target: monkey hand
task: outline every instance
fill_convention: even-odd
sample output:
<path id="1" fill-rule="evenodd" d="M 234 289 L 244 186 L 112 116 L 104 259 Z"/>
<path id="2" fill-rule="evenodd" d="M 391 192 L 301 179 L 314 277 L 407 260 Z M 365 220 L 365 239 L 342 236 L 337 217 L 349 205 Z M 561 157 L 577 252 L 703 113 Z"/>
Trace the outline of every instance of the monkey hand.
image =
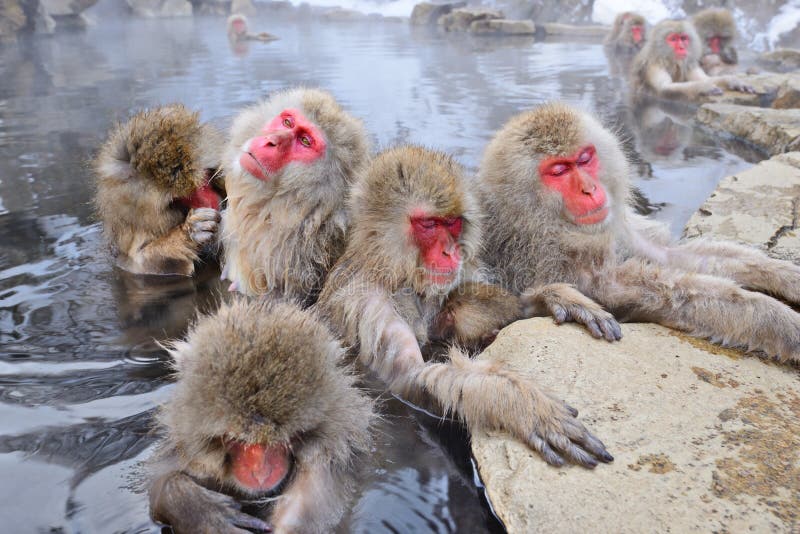
<path id="1" fill-rule="evenodd" d="M 723 90 L 718 87 L 710 82 L 707 84 L 704 83 L 697 93 L 701 96 L 718 96 L 723 94 Z"/>
<path id="2" fill-rule="evenodd" d="M 521 297 L 525 315 L 530 316 L 535 315 L 540 305 L 544 305 L 547 311 L 554 319 L 558 325 L 568 321 L 573 321 L 584 325 L 594 338 L 604 338 L 610 342 L 620 340 L 622 336 L 621 327 L 612 314 L 603 309 L 600 305 L 573 287 L 567 284 L 550 284 L 538 288 L 526 291 Z"/>
<path id="3" fill-rule="evenodd" d="M 201 247 L 211 243 L 216 237 L 220 219 L 220 212 L 211 208 L 196 208 L 189 211 L 184 226 L 185 230 L 192 241 Z"/>
<path id="4" fill-rule="evenodd" d="M 734 77 L 727 77 L 726 81 L 728 89 L 734 91 L 738 91 L 750 94 L 755 94 L 756 92 L 755 88 Z"/>

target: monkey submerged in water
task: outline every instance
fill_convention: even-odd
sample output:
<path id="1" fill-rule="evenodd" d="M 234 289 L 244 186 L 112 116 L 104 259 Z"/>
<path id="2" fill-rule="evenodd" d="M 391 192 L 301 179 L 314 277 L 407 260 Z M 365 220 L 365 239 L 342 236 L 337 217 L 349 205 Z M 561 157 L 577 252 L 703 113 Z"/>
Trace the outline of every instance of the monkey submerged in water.
<path id="1" fill-rule="evenodd" d="M 229 41 L 233 44 L 245 41 L 255 41 L 268 42 L 280 39 L 279 38 L 266 32 L 262 32 L 255 34 L 248 32 L 248 21 L 244 14 L 231 14 L 227 20 L 227 33 Z"/>
<path id="2" fill-rule="evenodd" d="M 96 179 L 95 207 L 119 267 L 137 274 L 192 275 L 203 248 L 215 242 L 223 187 L 213 181 L 215 170 L 219 165 L 223 143 L 221 135 L 210 125 L 200 123 L 198 115 L 178 103 L 141 112 L 112 130 L 93 163 Z"/>
<path id="3" fill-rule="evenodd" d="M 268 99 L 245 110 L 236 117 L 230 131 L 230 141 L 223 157 L 228 203 L 223 222 L 222 238 L 225 254 L 223 276 L 232 282 L 231 289 L 250 295 L 275 294 L 296 298 L 308 305 L 314 301 L 328 271 L 344 249 L 348 219 L 345 201 L 353 176 L 362 171 L 369 157 L 369 143 L 362 123 L 345 112 L 330 94 L 320 90 L 299 88 L 276 93 Z"/>
<path id="4" fill-rule="evenodd" d="M 702 45 L 693 25 L 688 21 L 666 20 L 659 23 L 651 30 L 650 36 L 642 49 L 636 56 L 631 67 L 631 86 L 635 99 L 641 99 L 649 95 L 666 99 L 681 99 L 694 100 L 703 96 L 722 94 L 722 89 L 754 93 L 754 89 L 733 77 L 710 77 L 704 72 L 699 63 Z"/>
<path id="5" fill-rule="evenodd" d="M 795 304 L 800 304 L 800 267 L 789 262 L 772 259 L 752 248 L 732 243 L 699 239 L 675 243 L 664 226 L 634 214 L 627 206 L 629 167 L 618 140 L 593 117 L 562 104 L 548 104 L 512 118 L 493 138 L 486 150 L 478 175 L 487 216 L 486 262 L 496 269 L 504 286 L 535 294 L 543 288 L 561 283 L 595 300 L 622 320 L 654 322 L 729 346 L 762 351 L 782 361 L 800 362 L 800 313 L 759 290 Z"/>
<path id="6" fill-rule="evenodd" d="M 577 412 L 537 384 L 532 376 L 501 362 L 474 361 L 456 347 L 451 349 L 442 363 L 425 362 L 421 347 L 429 342 L 431 329 L 446 331 L 449 325 L 436 325 L 437 321 L 448 321 L 445 302 L 461 284 L 481 284 L 476 254 L 481 246 L 480 207 L 460 167 L 448 155 L 414 146 L 404 146 L 385 151 L 375 158 L 353 187 L 351 198 L 352 223 L 346 250 L 328 276 L 317 305 L 347 345 L 354 348 L 360 361 L 384 381 L 392 392 L 412 399 L 421 394 L 433 399 L 445 411 L 459 416 L 471 431 L 482 429 L 503 429 L 538 452 L 551 464 L 562 465 L 567 459 L 590 468 L 613 459 L 576 417 Z M 466 304 L 485 306 L 495 298 L 501 299 L 500 307 L 510 310 L 507 320 L 515 319 L 518 308 L 504 304 L 508 297 L 502 290 L 481 292 L 473 288 Z M 469 338 L 480 340 L 482 328 L 491 331 L 497 326 L 480 322 L 479 327 L 464 325 Z M 462 325 L 454 324 L 456 334 Z"/>
<path id="7" fill-rule="evenodd" d="M 343 364 L 344 349 L 313 313 L 288 303 L 239 299 L 224 305 L 213 315 L 200 318 L 183 341 L 176 342 L 169 351 L 175 359 L 177 382 L 171 399 L 161 408 L 158 418 L 164 437 L 150 466 L 154 480 L 150 489 L 151 516 L 157 521 L 168 523 L 176 533 L 226 533 L 269 530 L 279 533 L 327 533 L 338 523 L 353 492 L 356 465 L 371 446 L 370 426 L 375 418 L 372 401 L 354 386 L 354 377 Z M 261 506 L 253 516 L 240 511 L 243 503 Z"/>

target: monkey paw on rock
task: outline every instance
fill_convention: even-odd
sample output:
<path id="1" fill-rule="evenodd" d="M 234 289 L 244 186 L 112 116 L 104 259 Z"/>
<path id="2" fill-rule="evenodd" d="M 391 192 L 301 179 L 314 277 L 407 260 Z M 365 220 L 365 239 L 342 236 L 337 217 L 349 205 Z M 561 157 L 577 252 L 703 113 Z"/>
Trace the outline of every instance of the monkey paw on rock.
<path id="1" fill-rule="evenodd" d="M 729 90 L 742 92 L 755 95 L 756 91 L 754 87 L 734 77 L 726 78 L 727 86 Z"/>
<path id="2" fill-rule="evenodd" d="M 185 226 L 187 232 L 192 241 L 199 246 L 204 246 L 211 243 L 216 237 L 220 219 L 220 212 L 211 208 L 195 208 L 190 211 L 186 219 Z"/>

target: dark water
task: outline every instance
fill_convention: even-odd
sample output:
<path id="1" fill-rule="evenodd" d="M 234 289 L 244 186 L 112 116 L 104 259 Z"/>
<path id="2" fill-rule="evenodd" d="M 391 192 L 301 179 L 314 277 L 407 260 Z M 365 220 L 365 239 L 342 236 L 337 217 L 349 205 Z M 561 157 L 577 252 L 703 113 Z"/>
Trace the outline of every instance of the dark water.
<path id="1" fill-rule="evenodd" d="M 472 169 L 491 133 L 516 111 L 550 99 L 563 99 L 597 112 L 624 135 L 640 176 L 639 185 L 652 201 L 669 203 L 657 216 L 680 228 L 720 178 L 747 166 L 744 160 L 695 127 L 684 114 L 656 109 L 632 111 L 625 103 L 624 85 L 612 77 L 599 43 L 534 42 L 532 38 L 482 39 L 414 31 L 404 24 L 374 21 L 336 24 L 281 16 L 251 20 L 252 28 L 276 33 L 282 40 L 269 44 L 251 43 L 249 50 L 231 51 L 224 34 L 224 19 L 104 21 L 84 32 L 39 36 L 0 48 L 0 418 L 0 530 L 7 532 L 154 532 L 143 495 L 134 491 L 136 466 L 146 457 L 154 439 L 148 433 L 151 411 L 170 391 L 164 355 L 154 341 L 181 335 L 196 309 L 212 309 L 221 288 L 213 268 L 194 281 L 136 278 L 111 268 L 90 210 L 91 182 L 86 163 L 114 120 L 147 106 L 180 100 L 223 128 L 238 108 L 286 85 L 305 84 L 327 88 L 368 125 L 378 149 L 400 141 L 421 143 L 450 152 Z M 343 532 L 486 532 L 492 525 L 481 503 L 458 430 L 412 413 L 396 400 L 385 402 L 386 421 L 379 433 L 375 472 L 365 482 Z"/>

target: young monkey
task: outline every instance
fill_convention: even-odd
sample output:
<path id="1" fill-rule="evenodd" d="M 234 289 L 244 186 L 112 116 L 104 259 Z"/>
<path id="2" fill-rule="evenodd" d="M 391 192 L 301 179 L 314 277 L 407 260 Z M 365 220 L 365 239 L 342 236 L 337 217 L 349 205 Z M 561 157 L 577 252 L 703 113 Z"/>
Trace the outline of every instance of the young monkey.
<path id="1" fill-rule="evenodd" d="M 631 67 L 631 84 L 634 96 L 638 99 L 651 95 L 659 98 L 695 100 L 703 96 L 722 94 L 722 89 L 726 89 L 751 93 L 755 92 L 753 88 L 732 77 L 709 77 L 700 66 L 701 42 L 692 24 L 688 21 L 665 20 L 657 24 L 650 32 L 650 36 L 642 49 L 636 56 Z"/>
<path id="2" fill-rule="evenodd" d="M 783 361 L 800 362 L 800 313 L 758 290 L 796 304 L 800 303 L 800 266 L 773 259 L 752 248 L 731 243 L 700 239 L 674 243 L 665 227 L 635 214 L 625 205 L 629 190 L 627 161 L 618 140 L 594 118 L 563 104 L 549 104 L 513 117 L 494 137 L 486 151 L 478 173 L 487 217 L 486 262 L 497 270 L 505 287 L 530 288 L 528 295 L 535 295 L 558 283 L 587 295 L 622 320 L 655 322 L 730 346 L 762 351 Z"/>
<path id="3" fill-rule="evenodd" d="M 211 125 L 200 123 L 198 115 L 178 103 L 141 112 L 112 131 L 93 163 L 96 179 L 95 207 L 116 261 L 121 268 L 137 274 L 180 275 L 191 276 L 204 247 L 213 243 L 216 237 L 222 192 L 212 180 L 221 159 L 222 137 Z"/>
<path id="4" fill-rule="evenodd" d="M 731 12 L 723 8 L 707 8 L 695 14 L 691 19 L 702 44 L 702 50 L 699 62 L 704 71 L 710 76 L 717 76 L 736 73 L 738 69 L 738 54 L 734 44 L 737 34 L 736 26 Z"/>
<path id="5" fill-rule="evenodd" d="M 363 170 L 369 157 L 369 143 L 362 123 L 345 112 L 330 94 L 320 90 L 298 88 L 280 92 L 240 113 L 231 127 L 229 144 L 222 158 L 229 203 L 223 219 L 222 239 L 225 253 L 223 276 L 231 281 L 231 289 L 250 295 L 276 294 L 296 298 L 308 305 L 315 300 L 326 274 L 343 250 L 348 220 L 345 202 L 353 177 Z"/>
<path id="6" fill-rule="evenodd" d="M 157 419 L 164 437 L 150 466 L 153 480 L 150 490 L 151 514 L 156 521 L 167 523 L 178 533 L 270 531 L 278 533 L 328 533 L 339 521 L 352 494 L 356 465 L 371 448 L 370 426 L 375 418 L 371 399 L 354 387 L 354 376 L 343 365 L 344 351 L 330 332 L 313 313 L 288 303 L 239 299 L 224 305 L 213 315 L 200 318 L 183 341 L 175 343 L 170 351 L 175 360 L 177 382 L 171 399 L 162 407 Z M 241 510 L 243 503 L 261 507 L 250 516 Z"/>

